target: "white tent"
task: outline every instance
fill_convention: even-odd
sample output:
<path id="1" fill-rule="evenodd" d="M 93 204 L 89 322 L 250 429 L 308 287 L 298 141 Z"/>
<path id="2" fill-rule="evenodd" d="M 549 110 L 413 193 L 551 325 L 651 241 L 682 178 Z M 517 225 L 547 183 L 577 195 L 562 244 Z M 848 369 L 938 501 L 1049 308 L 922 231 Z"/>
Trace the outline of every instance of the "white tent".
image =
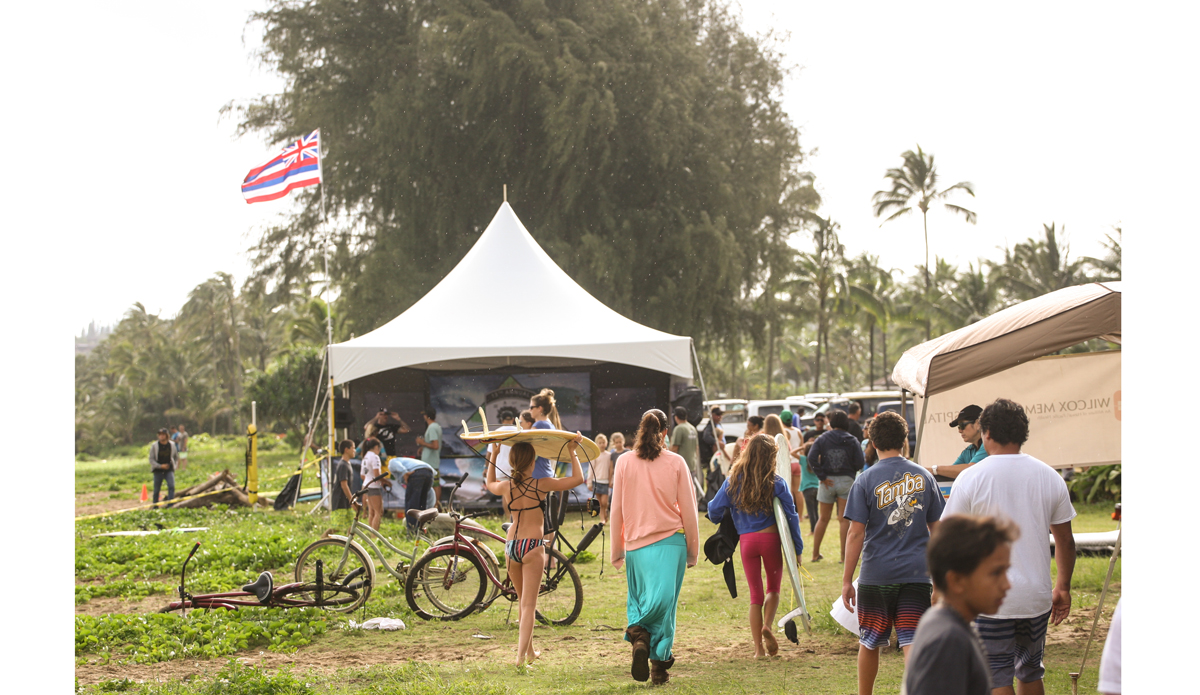
<path id="1" fill-rule="evenodd" d="M 551 260 L 505 202 L 466 256 L 438 285 L 400 316 L 368 334 L 330 347 L 333 380 L 339 384 L 383 371 L 409 366 L 425 370 L 470 370 L 512 366 L 532 369 L 590 365 L 605 362 L 628 364 L 688 379 L 692 378 L 691 339 L 661 332 L 625 318 L 587 293 Z M 538 306 L 518 306 L 510 297 L 532 291 L 547 299 Z"/>

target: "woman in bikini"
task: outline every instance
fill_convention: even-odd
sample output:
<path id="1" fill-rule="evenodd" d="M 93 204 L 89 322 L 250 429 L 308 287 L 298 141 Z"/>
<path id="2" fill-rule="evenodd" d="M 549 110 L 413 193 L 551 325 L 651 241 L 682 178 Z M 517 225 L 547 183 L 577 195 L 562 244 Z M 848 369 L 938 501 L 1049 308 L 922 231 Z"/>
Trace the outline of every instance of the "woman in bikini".
<path id="1" fill-rule="evenodd" d="M 576 438 L 567 444 L 572 460 L 572 474 L 564 478 L 533 478 L 532 473 L 537 456 L 533 446 L 526 442 L 517 443 L 509 450 L 509 464 L 512 470 L 511 479 L 498 481 L 494 464 L 499 445 L 491 447 L 486 474 L 487 488 L 492 494 L 502 497 L 512 523 L 508 530 L 505 547 L 508 573 L 518 597 L 519 611 L 519 635 L 517 652 L 517 665 L 532 663 L 539 654 L 532 647 L 532 632 L 536 619 L 536 604 L 546 557 L 543 527 L 546 506 L 545 499 L 548 492 L 569 490 L 584 482 L 582 468 L 577 455 L 577 446 L 583 437 L 578 432 Z"/>

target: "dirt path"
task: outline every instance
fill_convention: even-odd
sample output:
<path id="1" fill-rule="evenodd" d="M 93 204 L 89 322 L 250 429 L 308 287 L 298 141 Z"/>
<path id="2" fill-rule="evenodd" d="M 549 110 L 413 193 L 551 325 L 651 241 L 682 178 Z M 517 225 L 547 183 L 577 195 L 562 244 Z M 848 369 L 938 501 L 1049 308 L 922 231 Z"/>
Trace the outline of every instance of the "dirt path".
<path id="1" fill-rule="evenodd" d="M 106 491 L 77 494 L 75 498 L 75 516 L 81 516 L 109 512 L 136 507 L 143 504 L 136 495 Z M 121 496 L 113 500 L 114 494 Z"/>

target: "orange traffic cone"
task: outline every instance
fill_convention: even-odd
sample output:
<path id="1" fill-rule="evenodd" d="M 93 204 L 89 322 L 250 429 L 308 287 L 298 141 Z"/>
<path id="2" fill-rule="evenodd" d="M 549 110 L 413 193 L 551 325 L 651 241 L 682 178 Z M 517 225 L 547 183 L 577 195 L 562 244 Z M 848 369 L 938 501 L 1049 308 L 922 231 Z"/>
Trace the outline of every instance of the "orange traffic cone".
<path id="1" fill-rule="evenodd" d="M 147 487 L 144 482 L 142 489 L 140 497 L 140 501 L 144 503 L 148 501 L 148 496 Z"/>

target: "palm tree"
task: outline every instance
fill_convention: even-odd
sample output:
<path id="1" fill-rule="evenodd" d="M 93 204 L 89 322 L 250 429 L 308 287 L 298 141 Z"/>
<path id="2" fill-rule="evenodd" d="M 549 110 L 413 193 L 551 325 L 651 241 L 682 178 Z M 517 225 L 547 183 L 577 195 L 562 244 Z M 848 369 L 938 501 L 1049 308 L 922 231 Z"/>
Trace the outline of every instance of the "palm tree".
<path id="1" fill-rule="evenodd" d="M 855 310 L 862 310 L 866 318 L 865 323 L 869 338 L 867 380 L 869 388 L 874 388 L 875 345 L 875 328 L 879 328 L 885 341 L 892 308 L 889 293 L 893 282 L 892 273 L 879 266 L 879 258 L 864 252 L 851 262 L 848 275 L 849 283 L 849 299 Z M 881 367 L 886 371 L 886 347 Z"/>
<path id="2" fill-rule="evenodd" d="M 955 191 L 961 190 L 974 197 L 973 184 L 963 181 L 941 190 L 937 188 L 938 178 L 933 155 L 925 153 L 918 144 L 916 152 L 909 150 L 902 154 L 902 167 L 888 170 L 884 177 L 891 183 L 891 189 L 877 191 L 872 198 L 875 217 L 880 217 L 894 210 L 881 224 L 911 213 L 914 202 L 923 215 L 925 251 L 924 273 L 926 294 L 931 290 L 931 280 L 929 270 L 929 248 L 927 215 L 932 202 L 945 199 Z M 953 213 L 962 215 L 968 223 L 975 224 L 977 220 L 976 213 L 960 206 L 944 202 L 945 208 Z M 926 329 L 926 339 L 931 338 L 928 323 Z"/>
<path id="3" fill-rule="evenodd" d="M 812 251 L 802 252 L 799 256 L 796 276 L 785 286 L 793 297 L 806 297 L 815 307 L 815 315 L 817 326 L 817 349 L 813 390 L 819 391 L 822 368 L 822 353 L 828 362 L 829 327 L 834 311 L 836 298 L 848 294 L 845 271 L 844 247 L 840 242 L 837 235 L 838 224 L 830 219 L 820 219 L 812 234 L 814 246 Z"/>
<path id="4" fill-rule="evenodd" d="M 1031 239 L 1015 244 L 1013 248 L 1005 250 L 1005 259 L 1001 271 L 1005 286 L 1013 300 L 1028 300 L 1063 288 L 1088 282 L 1088 278 L 1084 271 L 1085 263 L 1083 259 L 1070 260 L 1069 255 L 1069 245 L 1059 239 L 1060 232 L 1065 238 L 1065 228 L 1057 230 L 1054 222 L 1048 225 L 1043 224 L 1043 239 Z"/>
<path id="5" fill-rule="evenodd" d="M 1097 272 L 1096 281 L 1121 280 L 1121 243 L 1122 227 L 1114 226 L 1115 235 L 1106 233 L 1106 240 L 1103 244 L 1107 252 L 1104 258 L 1084 257 L 1084 262 Z"/>

